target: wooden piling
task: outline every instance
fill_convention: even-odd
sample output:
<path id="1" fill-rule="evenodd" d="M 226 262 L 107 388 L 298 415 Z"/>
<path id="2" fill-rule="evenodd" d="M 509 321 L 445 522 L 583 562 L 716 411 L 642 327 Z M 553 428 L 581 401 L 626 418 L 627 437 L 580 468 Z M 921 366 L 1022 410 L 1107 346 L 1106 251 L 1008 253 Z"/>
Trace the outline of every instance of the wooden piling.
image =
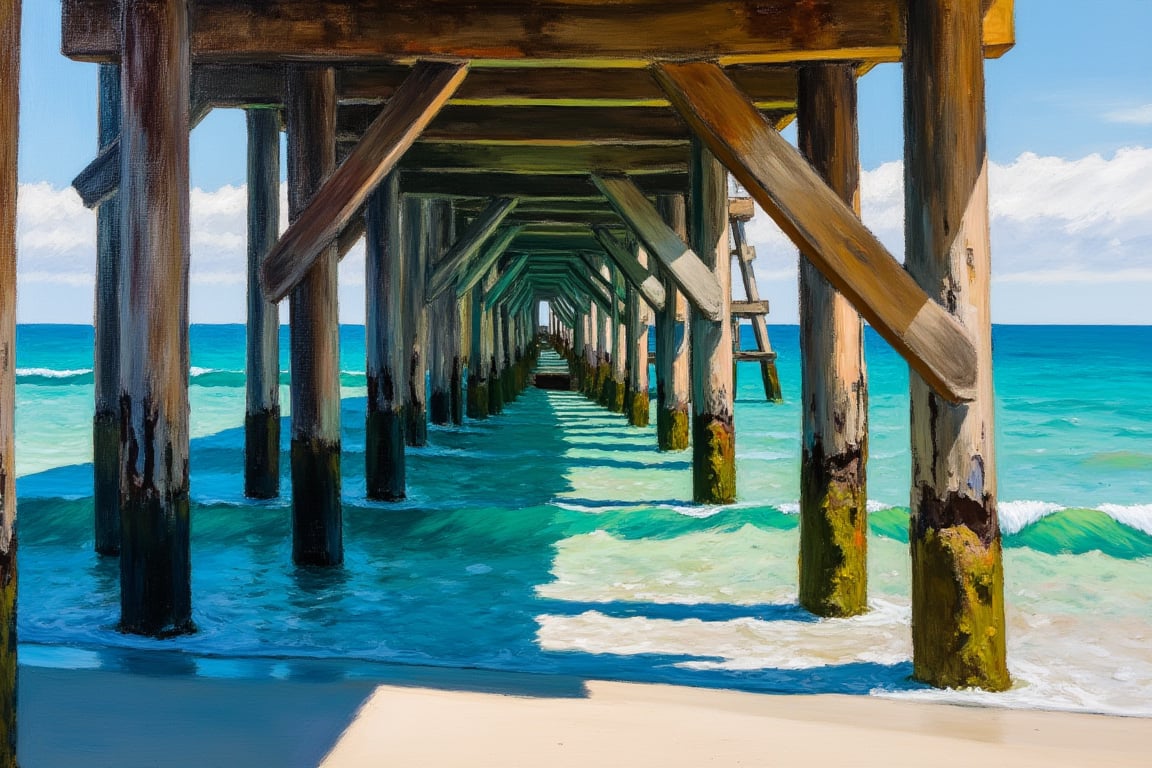
<path id="1" fill-rule="evenodd" d="M 489 397 L 488 405 L 490 414 L 495 415 L 502 413 L 504 406 L 504 393 L 503 380 L 501 374 L 504 354 L 501 306 L 497 305 L 486 312 L 488 320 L 486 327 L 486 332 L 491 340 L 488 375 L 489 383 L 488 391 Z M 486 289 L 492 287 L 489 279 L 485 277 L 484 282 Z"/>
<path id="2" fill-rule="evenodd" d="M 387 176 L 368 200 L 365 212 L 366 246 L 366 359 L 367 366 L 366 471 L 367 496 L 372 499 L 388 502 L 406 498 L 406 466 L 403 407 L 408 361 L 403 329 L 403 315 L 405 284 L 401 221 L 402 207 L 399 183 L 400 172 L 396 171 Z"/>
<path id="3" fill-rule="evenodd" d="M 649 376 L 648 352 L 649 348 L 649 328 L 648 309 L 637 289 L 629 289 L 628 315 L 629 339 L 628 393 L 626 397 L 626 409 L 630 425 L 640 427 L 648 427 L 650 417 Z M 639 259 L 646 267 L 648 262 L 647 254 L 640 248 Z"/>
<path id="4" fill-rule="evenodd" d="M 711 320 L 695 309 L 691 311 L 691 349 L 693 476 L 694 500 L 699 503 L 722 504 L 734 502 L 736 495 L 734 400 L 732 385 L 733 350 L 728 301 L 722 301 L 719 320 Z M 692 247 L 714 276 L 724 297 L 730 296 L 731 283 L 727 211 L 727 176 L 722 166 L 700 140 L 694 137 L 690 164 L 689 231 Z"/>
<path id="5" fill-rule="evenodd" d="M 488 415 L 488 399 L 487 354 L 483 281 L 474 286 L 471 293 L 470 334 L 470 349 L 467 373 L 467 416 L 471 419 L 486 419 Z"/>
<path id="6" fill-rule="evenodd" d="M 428 327 L 430 387 L 429 418 L 432 424 L 446 425 L 452 422 L 453 398 L 453 387 L 459 388 L 459 328 L 456 290 L 450 289 L 444 291 L 428 305 Z M 428 236 L 427 247 L 429 264 L 434 269 L 447 254 L 454 240 L 454 220 L 451 201 L 439 199 L 428 202 Z"/>
<path id="7" fill-rule="evenodd" d="M 290 295 L 291 429 L 291 462 L 293 493 L 293 561 L 298 565 L 337 565 L 343 562 L 341 491 L 340 389 L 337 290 L 337 248 L 334 242 L 325 249 Z M 293 220 L 305 209 L 311 197 L 335 167 L 335 75 L 332 69 L 300 65 L 289 70 L 287 94 L 289 213 Z"/>
<path id="8" fill-rule="evenodd" d="M 120 382 L 121 448 L 121 631 L 159 637 L 194 631 L 191 617 L 188 434 L 189 104 L 190 62 L 186 3 L 182 0 L 135 0 L 121 4 L 122 53 L 121 228 L 123 237 Z"/>
<path id="9" fill-rule="evenodd" d="M 911 372 L 911 518 L 913 675 L 936 687 L 978 687 L 999 691 L 1010 687 L 1006 658 L 1001 537 L 997 512 L 989 287 L 990 269 L 981 2 L 977 0 L 924 0 L 908 4 L 904 72 L 905 124 L 906 267 L 919 285 L 963 325 L 976 347 L 975 398 L 964 404 L 951 404 L 933 392 L 918 373 Z"/>
<path id="10" fill-rule="evenodd" d="M 429 202 L 413 197 L 405 199 L 402 220 L 405 260 L 405 311 L 403 325 L 408 358 L 407 388 L 404 407 L 405 421 L 405 438 L 407 445 L 417 447 L 427 445 L 427 309 L 425 299 L 428 257 L 427 244 Z"/>
<path id="11" fill-rule="evenodd" d="M 0 3 L 0 735 L 0 768 L 15 768 L 17 764 L 17 631 L 16 619 L 17 579 L 17 555 L 14 416 L 15 405 L 16 291 L 16 233 L 18 181 L 17 172 L 18 163 L 21 0 Z"/>
<path id="12" fill-rule="evenodd" d="M 251 498 L 268 499 L 279 495 L 280 413 L 279 392 L 279 307 L 266 298 L 259 279 L 261 262 L 279 236 L 280 143 L 279 115 L 275 110 L 251 109 L 247 111 L 248 148 L 247 167 L 248 208 L 247 212 L 248 240 L 245 451 L 245 495 Z"/>
<path id="13" fill-rule="evenodd" d="M 835 617 L 858 615 L 867 611 L 867 500 L 865 475 L 867 454 L 867 387 L 863 343 L 863 323 L 858 313 L 802 253 L 800 259 L 800 343 L 802 378 L 802 455 L 801 459 L 799 603 L 817 615 Z M 859 212 L 859 176 L 856 75 L 852 64 L 806 64 L 799 72 L 798 131 L 800 149 L 816 170 L 845 202 Z"/>
<path id="14" fill-rule="evenodd" d="M 503 402 L 509 403 L 515 400 L 516 396 L 513 367 L 515 356 L 515 319 L 505 302 L 499 306 L 501 339 L 500 343 L 501 355 L 499 362 Z"/>
<path id="15" fill-rule="evenodd" d="M 620 284 L 620 279 L 616 269 L 609 267 L 606 275 L 613 289 L 609 292 L 612 297 L 613 310 L 611 332 L 612 353 L 611 358 L 611 395 L 607 404 L 609 409 L 616 413 L 626 414 L 625 403 L 628 386 L 627 362 L 629 355 L 629 337 L 627 325 L 627 308 L 616 297 L 616 290 Z"/>
<path id="16" fill-rule="evenodd" d="M 679 451 L 688 449 L 690 432 L 689 405 L 691 388 L 689 367 L 689 325 L 687 321 L 687 303 L 685 297 L 677 290 L 670 277 L 664 275 L 665 307 L 655 313 L 657 396 L 657 436 L 659 449 L 663 451 Z M 658 205 L 664 220 L 683 240 L 687 241 L 687 216 L 684 195 L 660 195 Z"/>
<path id="17" fill-rule="evenodd" d="M 95 551 L 102 555 L 119 555 L 121 543 L 120 512 L 120 425 L 119 402 L 121 222 L 120 196 L 118 190 L 99 205 L 97 213 L 97 256 L 94 313 L 94 397 L 93 448 Z M 121 86 L 119 65 L 100 65 L 99 78 L 99 140 L 102 150 L 119 138 L 121 127 Z"/>

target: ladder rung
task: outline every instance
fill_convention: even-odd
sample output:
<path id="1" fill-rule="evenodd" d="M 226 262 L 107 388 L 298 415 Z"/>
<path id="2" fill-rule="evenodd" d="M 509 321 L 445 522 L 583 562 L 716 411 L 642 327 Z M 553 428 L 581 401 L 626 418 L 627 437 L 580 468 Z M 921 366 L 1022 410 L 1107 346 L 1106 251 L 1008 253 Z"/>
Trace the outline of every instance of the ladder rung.
<path id="1" fill-rule="evenodd" d="M 752 199 L 748 197 L 729 198 L 729 219 L 740 221 L 746 221 L 751 220 L 754 216 L 754 207 Z"/>
<path id="2" fill-rule="evenodd" d="M 766 352 L 758 350 L 742 350 L 734 352 L 734 358 L 738 361 L 747 361 L 774 362 L 777 357 L 776 352 Z"/>
<path id="3" fill-rule="evenodd" d="M 730 305 L 731 309 L 731 315 L 739 317 L 751 317 L 769 315 L 769 303 L 766 299 L 757 301 L 732 301 Z"/>

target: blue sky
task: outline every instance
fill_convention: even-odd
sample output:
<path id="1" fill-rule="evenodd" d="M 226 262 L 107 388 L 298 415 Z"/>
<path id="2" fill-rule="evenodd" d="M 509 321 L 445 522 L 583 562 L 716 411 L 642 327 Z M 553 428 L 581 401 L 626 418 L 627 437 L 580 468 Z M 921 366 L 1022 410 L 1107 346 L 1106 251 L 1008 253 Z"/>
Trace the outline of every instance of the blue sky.
<path id="1" fill-rule="evenodd" d="M 994 318 L 1002 322 L 1152 322 L 1152 191 L 1152 51 L 1146 36 L 1152 25 L 1152 0 L 1107 0 L 1086 11 L 1083 2 L 1016 0 L 1017 46 L 1001 59 L 986 62 L 989 151 L 992 164 Z M 21 321 L 90 322 L 92 248 L 84 213 L 68 196 L 67 185 L 95 153 L 96 66 L 68 61 L 59 54 L 59 3 L 54 0 L 25 1 L 21 137 Z M 193 231 L 193 320 L 242 321 L 243 253 L 244 120 L 239 110 L 217 110 L 204 121 L 192 136 Z M 898 162 L 902 158 L 901 73 L 897 65 L 877 67 L 860 82 L 860 126 L 865 220 L 898 257 L 902 248 Z M 760 253 L 756 266 L 777 322 L 795 322 L 795 251 L 762 216 L 751 231 Z M 351 322 L 362 316 L 363 291 L 358 258 L 351 256 L 342 269 L 342 317 Z"/>

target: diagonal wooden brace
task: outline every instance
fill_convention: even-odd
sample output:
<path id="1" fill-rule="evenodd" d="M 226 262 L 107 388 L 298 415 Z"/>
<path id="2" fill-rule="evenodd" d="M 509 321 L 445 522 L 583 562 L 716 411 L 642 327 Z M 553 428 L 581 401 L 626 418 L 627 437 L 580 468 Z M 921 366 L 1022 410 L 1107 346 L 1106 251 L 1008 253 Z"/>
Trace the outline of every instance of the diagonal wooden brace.
<path id="1" fill-rule="evenodd" d="M 719 320 L 726 299 L 710 270 L 693 250 L 665 223 L 657 210 L 638 187 L 628 177 L 592 175 L 592 180 L 620 216 L 629 226 L 650 254 L 658 260 L 695 309 L 711 320 Z"/>
<path id="2" fill-rule="evenodd" d="M 519 235 L 522 229 L 522 225 L 514 225 L 501 229 L 479 257 L 469 265 L 457 284 L 456 295 L 462 297 L 478 282 L 485 277 L 512 243 Z"/>
<path id="3" fill-rule="evenodd" d="M 370 195 L 445 104 L 463 80 L 467 72 L 467 63 L 418 61 L 412 71 L 348 157 L 326 181 L 263 261 L 261 275 L 265 294 L 274 301 L 282 299 L 299 283 L 322 252 L 345 228 Z"/>
<path id="4" fill-rule="evenodd" d="M 837 195 L 827 186 L 799 152 L 766 123 L 748 99 L 715 64 L 703 62 L 678 64 L 663 63 L 653 66 L 654 76 L 690 127 L 818 269 L 936 392 L 951 402 L 968 402 L 975 396 L 976 350 L 967 330 L 945 308 L 925 292 Z"/>
<path id="5" fill-rule="evenodd" d="M 514 198 L 498 198 L 490 201 L 486 207 L 472 222 L 464 233 L 460 235 L 449 251 L 437 265 L 429 278 L 426 293 L 426 300 L 431 302 L 460 277 L 472 258 L 489 239 L 508 215 L 515 209 L 518 200 Z"/>
<path id="6" fill-rule="evenodd" d="M 650 307 L 656 310 L 663 309 L 666 297 L 663 283 L 649 271 L 647 267 L 640 263 L 635 254 L 618 240 L 606 226 L 593 226 L 593 233 L 606 252 L 617 265 L 625 276 L 641 294 Z"/>
<path id="7" fill-rule="evenodd" d="M 485 305 L 489 310 L 499 301 L 525 270 L 528 263 L 528 256 L 523 254 L 515 257 L 513 261 L 499 278 L 493 288 L 485 298 Z"/>

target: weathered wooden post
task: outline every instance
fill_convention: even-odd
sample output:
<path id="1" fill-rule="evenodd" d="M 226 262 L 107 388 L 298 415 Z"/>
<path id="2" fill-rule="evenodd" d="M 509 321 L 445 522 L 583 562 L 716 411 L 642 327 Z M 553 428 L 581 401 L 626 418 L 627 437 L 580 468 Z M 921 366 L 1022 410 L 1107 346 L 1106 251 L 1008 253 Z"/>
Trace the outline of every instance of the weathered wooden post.
<path id="1" fill-rule="evenodd" d="M 799 268 L 800 298 L 800 344 L 802 375 L 802 457 L 801 461 L 799 595 L 800 605 L 821 616 L 853 616 L 867 611 L 867 524 L 865 468 L 867 453 L 867 388 L 863 344 L 863 323 L 857 311 L 801 253 Z M 800 149 L 833 190 L 859 213 L 859 177 L 856 74 L 853 64 L 807 64 L 799 72 L 798 123 Z"/>
<path id="2" fill-rule="evenodd" d="M 613 400 L 615 395 L 612 377 L 612 357 L 615 346 L 615 331 L 614 324 L 617 319 L 614 305 L 613 310 L 609 312 L 599 308 L 597 315 L 598 324 L 596 381 L 595 398 L 598 403 L 607 408 Z M 602 276 L 606 270 L 605 266 L 600 268 Z M 611 297 L 611 301 L 615 304 L 615 297 Z"/>
<path id="3" fill-rule="evenodd" d="M 587 315 L 582 312 L 576 317 L 575 325 L 572 330 L 572 344 L 569 358 L 573 385 L 573 390 L 582 391 L 586 382 L 585 354 L 584 349 L 586 344 L 585 339 L 585 334 L 587 322 Z"/>
<path id="4" fill-rule="evenodd" d="M 401 221 L 402 207 L 398 172 L 394 170 L 368 199 L 365 212 L 366 254 L 366 355 L 367 361 L 366 472 L 367 496 L 372 499 L 388 501 L 404 499 L 406 495 L 406 467 L 403 406 L 408 364 L 403 325 L 405 287 Z"/>
<path id="5" fill-rule="evenodd" d="M 483 280 L 471 289 L 471 325 L 467 388 L 467 416 L 472 419 L 486 419 L 488 415 L 488 391 L 487 368 L 488 352 Z"/>
<path id="6" fill-rule="evenodd" d="M 405 200 L 402 222 L 406 263 L 404 334 L 409 360 L 405 401 L 405 438 L 408 446 L 417 447 L 427 445 L 427 311 L 425 298 L 428 255 L 427 250 L 428 202 L 411 196 Z"/>
<path id="7" fill-rule="evenodd" d="M 629 389 L 626 399 L 629 422 L 632 426 L 645 427 L 649 426 L 649 370 L 648 355 L 649 341 L 648 310 L 636 288 L 630 288 L 628 293 L 629 297 L 629 362 L 628 385 Z M 647 267 L 648 261 L 647 254 L 640 248 L 639 255 L 640 262 Z"/>
<path id="8" fill-rule="evenodd" d="M 691 309 L 691 349 L 693 473 L 694 500 L 699 503 L 720 504 L 734 502 L 736 495 L 734 396 L 732 389 L 732 367 L 733 353 L 728 298 L 731 284 L 727 212 L 727 176 L 722 166 L 697 138 L 693 136 L 690 168 L 689 225 L 690 245 L 706 266 L 710 267 L 724 298 L 719 320 L 710 320 L 697 310 Z"/>
<path id="9" fill-rule="evenodd" d="M 503 401 L 508 404 L 516 399 L 516 392 L 514 378 L 513 363 L 515 359 L 515 320 L 506 303 L 502 303 L 499 307 L 501 340 L 500 341 L 501 356 L 498 362 L 500 366 L 500 376 Z"/>
<path id="10" fill-rule="evenodd" d="M 663 451 L 678 451 L 688 449 L 690 432 L 689 406 L 691 389 L 689 366 L 689 325 L 687 321 L 687 303 L 685 298 L 676 288 L 670 277 L 665 276 L 664 281 L 666 300 L 664 308 L 658 311 L 655 318 L 657 394 L 657 436 L 659 449 Z M 664 220 L 683 240 L 687 241 L 687 219 L 684 195 L 660 195 L 657 202 Z"/>
<path id="11" fill-rule="evenodd" d="M 615 267 L 608 269 L 607 277 L 613 289 L 610 293 L 613 305 L 611 333 L 612 348 L 611 365 L 611 396 L 607 405 L 610 410 L 616 413 L 625 414 L 625 402 L 628 386 L 628 378 L 627 363 L 629 355 L 629 336 L 627 322 L 627 306 L 622 306 L 616 295 L 621 279 Z"/>
<path id="12" fill-rule="evenodd" d="M 94 315 L 94 400 L 93 447 L 95 550 L 102 555 L 118 555 L 121 545 L 120 510 L 120 423 L 119 404 L 121 217 L 120 195 L 118 191 L 99 204 L 97 216 L 97 255 Z M 99 66 L 99 142 L 102 149 L 118 139 L 121 129 L 121 86 L 119 65 L 107 64 Z"/>
<path id="13" fill-rule="evenodd" d="M 279 115 L 275 110 L 251 109 L 247 111 L 248 146 L 247 171 L 248 215 L 248 239 L 245 453 L 245 495 L 252 498 L 272 498 L 279 495 L 280 414 L 279 393 L 279 308 L 265 297 L 259 278 L 261 261 L 278 239 L 280 170 Z"/>
<path id="14" fill-rule="evenodd" d="M 342 532 L 339 349 L 337 293 L 337 249 L 335 243 L 326 248 L 290 295 L 291 457 L 293 504 L 293 561 L 298 565 L 337 565 L 343 562 Z M 299 216 L 317 189 L 335 168 L 335 124 L 336 102 L 335 75 L 332 69 L 300 65 L 289 70 L 287 94 L 289 213 L 293 220 Z"/>
<path id="15" fill-rule="evenodd" d="M 491 339 L 488 382 L 489 406 L 489 414 L 496 415 L 502 413 L 504 405 L 504 394 L 503 379 L 501 373 L 504 353 L 501 305 L 497 305 L 486 311 L 488 322 L 486 331 Z M 486 277 L 483 282 L 487 291 L 492 287 L 491 281 Z"/>
<path id="16" fill-rule="evenodd" d="M 976 384 L 974 400 L 955 405 L 936 395 L 916 372 L 910 373 L 912 474 L 911 491 L 912 621 L 914 677 L 936 686 L 1006 689 L 1010 684 L 1006 658 L 1001 539 L 997 510 L 989 288 L 990 272 L 981 1 L 977 0 L 920 0 L 908 4 L 904 70 L 905 124 L 906 268 L 920 286 L 964 325 L 976 347 Z"/>
<path id="17" fill-rule="evenodd" d="M 17 765 L 17 630 L 16 622 L 17 560 L 14 415 L 15 401 L 16 286 L 17 282 L 16 233 L 18 183 L 17 170 L 18 164 L 21 0 L 0 3 L 0 733 L 0 767 L 13 768 Z"/>
<path id="18" fill-rule="evenodd" d="M 585 318 L 586 325 L 585 332 L 585 343 L 583 351 L 585 371 L 583 392 L 589 398 L 595 400 L 598 396 L 599 360 L 600 353 L 598 348 L 600 333 L 599 309 L 594 302 L 588 301 L 589 308 Z"/>
<path id="19" fill-rule="evenodd" d="M 430 367 L 430 383 L 429 418 L 433 424 L 446 425 L 452 422 L 453 388 L 459 388 L 459 333 L 457 301 L 455 287 L 453 286 L 439 294 L 427 307 Z M 448 252 L 453 242 L 454 221 L 451 202 L 447 200 L 433 200 L 428 203 L 428 233 L 427 247 L 429 264 L 437 266 Z"/>
<path id="20" fill-rule="evenodd" d="M 194 631 L 191 619 L 188 434 L 189 104 L 190 63 L 186 1 L 182 0 L 131 0 L 121 5 L 122 52 L 121 229 L 123 237 L 120 382 L 121 398 L 121 630 L 135 634 L 167 636 Z"/>

